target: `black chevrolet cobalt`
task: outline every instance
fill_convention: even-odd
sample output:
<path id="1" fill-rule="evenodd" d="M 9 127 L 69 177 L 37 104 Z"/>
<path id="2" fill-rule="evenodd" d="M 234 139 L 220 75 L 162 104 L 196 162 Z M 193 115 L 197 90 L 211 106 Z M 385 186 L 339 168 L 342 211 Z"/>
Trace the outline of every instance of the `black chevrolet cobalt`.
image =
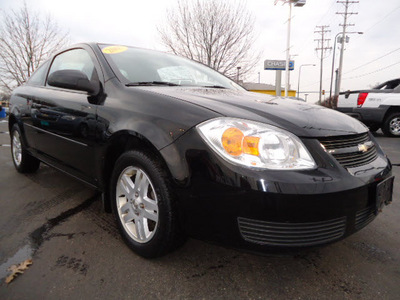
<path id="1" fill-rule="evenodd" d="M 255 252 L 278 251 L 327 244 L 341 239 L 364 227 L 392 200 L 393 180 L 390 162 L 366 127 L 353 118 L 332 110 L 282 98 L 248 92 L 225 76 L 199 63 L 169 54 L 125 46 L 92 43 L 76 45 L 55 55 L 41 66 L 24 85 L 17 88 L 12 94 L 9 127 L 13 163 L 19 172 L 35 172 L 41 162 L 60 170 L 101 191 L 105 210 L 113 213 L 124 240 L 138 254 L 145 257 L 158 257 L 176 248 L 189 236 Z"/>

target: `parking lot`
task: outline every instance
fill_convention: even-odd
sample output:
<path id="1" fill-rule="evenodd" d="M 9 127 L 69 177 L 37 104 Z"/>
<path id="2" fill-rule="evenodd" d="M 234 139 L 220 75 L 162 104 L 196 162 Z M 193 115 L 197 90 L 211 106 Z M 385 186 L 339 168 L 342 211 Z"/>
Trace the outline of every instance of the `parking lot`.
<path id="1" fill-rule="evenodd" d="M 127 248 L 119 236 L 112 215 L 102 212 L 99 195 L 93 190 L 66 175 L 42 164 L 38 173 L 27 175 L 16 173 L 11 158 L 7 122 L 0 119 L 0 279 L 0 299 L 178 299 L 391 299 L 399 299 L 400 289 L 400 139 L 384 137 L 380 131 L 375 135 L 394 165 L 393 172 L 395 176 L 394 201 L 368 226 L 350 237 L 328 246 L 285 255 L 263 256 L 238 251 L 191 239 L 177 251 L 159 259 L 147 260 L 136 255 Z M 21 275 L 8 285 L 4 283 L 8 267 L 32 257 L 33 264 Z"/>

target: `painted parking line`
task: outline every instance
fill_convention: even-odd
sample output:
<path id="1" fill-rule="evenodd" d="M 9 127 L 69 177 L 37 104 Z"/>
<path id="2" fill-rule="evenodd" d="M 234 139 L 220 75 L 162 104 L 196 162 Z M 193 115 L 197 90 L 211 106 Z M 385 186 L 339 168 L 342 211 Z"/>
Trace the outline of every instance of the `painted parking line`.
<path id="1" fill-rule="evenodd" d="M 9 121 L 5 120 L 0 120 L 0 123 L 7 123 Z"/>
<path id="2" fill-rule="evenodd" d="M 0 144 L 0 147 L 11 147 L 11 145 L 7 144 Z"/>
<path id="3" fill-rule="evenodd" d="M 0 131 L 0 134 L 9 134 L 9 132 L 7 131 L 4 132 Z"/>

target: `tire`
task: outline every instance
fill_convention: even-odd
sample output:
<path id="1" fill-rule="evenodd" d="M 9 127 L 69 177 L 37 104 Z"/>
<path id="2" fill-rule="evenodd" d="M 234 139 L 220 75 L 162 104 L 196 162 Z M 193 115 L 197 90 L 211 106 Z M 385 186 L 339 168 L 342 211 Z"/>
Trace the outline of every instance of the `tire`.
<path id="1" fill-rule="evenodd" d="M 396 112 L 388 116 L 385 120 L 382 127 L 382 130 L 385 135 L 391 137 L 400 137 L 400 112 Z"/>
<path id="2" fill-rule="evenodd" d="M 11 142 L 11 153 L 14 165 L 17 171 L 21 173 L 32 173 L 38 170 L 40 165 L 40 161 L 36 158 L 32 156 L 28 153 L 24 144 L 24 140 L 20 129 L 18 125 L 14 124 L 12 127 L 10 134 Z"/>
<path id="3" fill-rule="evenodd" d="M 161 163 L 154 157 L 146 153 L 139 151 L 128 151 L 121 155 L 116 162 L 111 178 L 110 185 L 110 197 L 112 209 L 120 232 L 127 245 L 135 252 L 141 256 L 147 258 L 155 258 L 166 254 L 181 245 L 184 240 L 183 235 L 180 230 L 177 216 L 176 201 L 169 183 L 167 174 Z"/>

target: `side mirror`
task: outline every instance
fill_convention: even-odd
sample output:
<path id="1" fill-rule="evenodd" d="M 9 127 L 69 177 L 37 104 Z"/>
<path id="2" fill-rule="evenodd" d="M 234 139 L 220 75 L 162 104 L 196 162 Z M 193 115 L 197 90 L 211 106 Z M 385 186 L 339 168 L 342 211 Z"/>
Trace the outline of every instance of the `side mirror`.
<path id="1" fill-rule="evenodd" d="M 98 82 L 95 83 L 90 81 L 87 76 L 83 72 L 76 70 L 71 70 L 67 69 L 65 70 L 61 70 L 53 72 L 48 78 L 47 83 L 51 86 L 68 89 L 84 91 L 88 92 L 91 95 L 97 95 L 100 89 L 100 83 Z"/>

